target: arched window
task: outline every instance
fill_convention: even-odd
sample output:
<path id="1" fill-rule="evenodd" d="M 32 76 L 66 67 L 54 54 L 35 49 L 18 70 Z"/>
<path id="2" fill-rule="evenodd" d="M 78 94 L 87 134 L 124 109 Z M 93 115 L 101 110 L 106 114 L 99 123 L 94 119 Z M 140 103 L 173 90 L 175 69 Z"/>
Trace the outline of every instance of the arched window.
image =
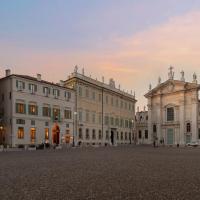
<path id="1" fill-rule="evenodd" d="M 90 129 L 86 129 L 86 139 L 89 140 L 90 139 L 89 130 Z"/>
<path id="2" fill-rule="evenodd" d="M 167 121 L 174 121 L 174 108 L 172 107 L 168 108 L 167 109 Z"/>
<path id="3" fill-rule="evenodd" d="M 83 129 L 79 128 L 79 136 L 78 134 L 79 139 L 83 139 L 82 130 Z"/>
<path id="4" fill-rule="evenodd" d="M 95 140 L 96 138 L 96 133 L 95 129 L 93 129 L 92 134 L 92 139 Z"/>
<path id="5" fill-rule="evenodd" d="M 187 133 L 190 133 L 191 131 L 191 124 L 189 123 L 186 124 L 186 129 Z"/>

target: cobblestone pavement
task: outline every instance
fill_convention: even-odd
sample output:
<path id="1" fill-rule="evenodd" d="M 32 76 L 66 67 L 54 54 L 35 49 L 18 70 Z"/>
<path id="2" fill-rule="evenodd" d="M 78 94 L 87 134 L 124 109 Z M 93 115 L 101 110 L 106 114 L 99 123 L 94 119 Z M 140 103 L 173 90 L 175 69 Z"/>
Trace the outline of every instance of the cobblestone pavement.
<path id="1" fill-rule="evenodd" d="M 128 145 L 119 147 L 80 148 L 57 150 L 43 150 L 15 152 L 4 152 L 0 153 L 0 199 L 19 200 L 26 199 L 30 200 L 41 199 L 64 199 L 75 200 L 95 199 L 102 200 L 106 199 L 110 200 L 143 199 L 151 200 L 172 199 L 196 199 L 200 200 L 200 148 L 171 148 L 161 147 L 157 148 L 149 147 L 137 147 Z"/>

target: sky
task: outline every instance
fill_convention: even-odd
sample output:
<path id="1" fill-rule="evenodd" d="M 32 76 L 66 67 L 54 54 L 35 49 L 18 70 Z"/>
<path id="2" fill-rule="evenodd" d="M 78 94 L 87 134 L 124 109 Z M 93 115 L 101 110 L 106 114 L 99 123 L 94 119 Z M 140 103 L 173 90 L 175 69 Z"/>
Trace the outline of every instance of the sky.
<path id="1" fill-rule="evenodd" d="M 72 73 L 75 65 L 79 65 L 79 72 L 84 66 L 85 74 L 99 80 L 104 76 L 107 83 L 111 77 L 126 91 L 134 90 L 136 94 L 137 104 L 141 111 L 147 102 L 143 95 L 148 92 L 149 84 L 156 87 L 159 75 L 164 83 L 167 79 L 168 69 L 170 65 L 174 66 L 175 78 L 180 79 L 180 71 L 184 70 L 186 81 L 192 81 L 192 75 L 196 71 L 199 83 L 200 67 L 200 0 L 194 0 L 92 0 L 0 0 L 0 77 L 3 77 L 5 69 L 11 69 L 12 73 L 29 75 L 34 76 L 38 73 L 42 74 L 42 78 L 46 80 L 56 82 L 67 79 L 68 75 Z"/>

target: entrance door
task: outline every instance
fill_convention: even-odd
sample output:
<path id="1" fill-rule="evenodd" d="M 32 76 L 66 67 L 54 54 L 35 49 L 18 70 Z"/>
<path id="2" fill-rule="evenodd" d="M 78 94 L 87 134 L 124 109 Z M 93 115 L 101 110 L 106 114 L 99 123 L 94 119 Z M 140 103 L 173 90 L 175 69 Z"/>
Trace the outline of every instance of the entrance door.
<path id="1" fill-rule="evenodd" d="M 191 135 L 186 135 L 186 144 L 190 143 L 191 141 Z"/>
<path id="2" fill-rule="evenodd" d="M 0 145 L 4 144 L 5 140 L 5 138 L 3 130 L 0 129 Z"/>
<path id="3" fill-rule="evenodd" d="M 58 125 L 56 124 L 55 124 L 52 130 L 52 138 L 53 142 L 52 140 L 53 144 L 57 144 L 58 146 L 59 142 L 60 134 L 60 129 Z"/>
<path id="4" fill-rule="evenodd" d="M 174 144 L 174 131 L 171 127 L 170 129 L 167 129 L 167 144 L 170 145 Z"/>
<path id="5" fill-rule="evenodd" d="M 114 145 L 114 131 L 111 130 L 111 144 Z"/>

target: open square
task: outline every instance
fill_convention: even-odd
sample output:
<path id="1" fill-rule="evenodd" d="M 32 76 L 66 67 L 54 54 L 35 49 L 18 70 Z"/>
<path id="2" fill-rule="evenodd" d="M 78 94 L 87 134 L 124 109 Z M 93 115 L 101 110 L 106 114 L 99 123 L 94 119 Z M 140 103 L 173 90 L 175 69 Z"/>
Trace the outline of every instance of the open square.
<path id="1" fill-rule="evenodd" d="M 0 189 L 1 199 L 21 199 L 71 199 L 101 199 L 162 199 L 200 199 L 200 148 L 174 148 L 162 147 L 154 148 L 150 146 L 138 146 L 128 145 L 130 146 L 110 147 L 101 147 L 97 148 L 93 147 L 73 148 L 58 150 L 43 150 L 15 152 L 4 152 L 0 153 L 1 160 L 0 165 Z"/>

